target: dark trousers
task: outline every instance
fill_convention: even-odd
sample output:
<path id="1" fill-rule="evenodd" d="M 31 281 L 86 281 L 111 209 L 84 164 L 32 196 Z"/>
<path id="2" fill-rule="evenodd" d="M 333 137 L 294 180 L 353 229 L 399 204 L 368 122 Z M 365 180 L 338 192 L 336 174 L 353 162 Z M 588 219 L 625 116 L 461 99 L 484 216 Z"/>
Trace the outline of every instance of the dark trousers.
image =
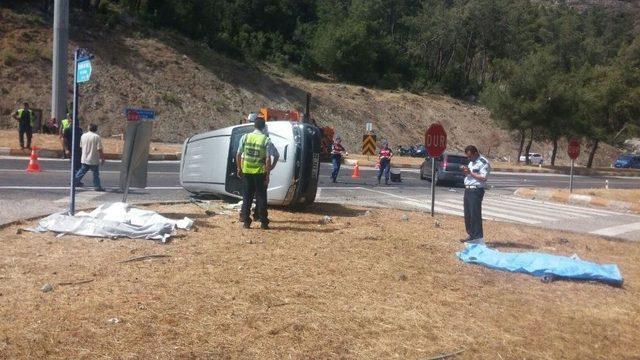
<path id="1" fill-rule="evenodd" d="M 482 188 L 471 189 L 467 188 L 464 193 L 464 214 L 466 231 L 470 239 L 476 239 L 483 238 L 482 217 L 481 208 L 482 210 L 482 202 L 485 192 L 486 191 Z"/>
<path id="2" fill-rule="evenodd" d="M 27 144 L 26 148 L 31 148 L 32 134 L 32 127 L 30 126 L 19 126 L 19 140 L 21 148 L 24 148 L 24 136 L 26 133 Z"/>
<path id="3" fill-rule="evenodd" d="M 244 174 L 243 177 L 244 181 L 243 192 L 243 202 L 240 217 L 244 223 L 251 223 L 250 213 L 254 198 L 256 199 L 256 209 L 255 214 L 262 224 L 268 224 L 267 197 L 267 185 L 265 182 L 266 174 Z"/>
<path id="4" fill-rule="evenodd" d="M 377 177 L 378 182 L 380 182 L 382 176 L 384 173 L 385 179 L 385 183 L 389 183 L 390 173 L 390 159 L 384 158 L 380 160 L 380 166 Z"/>
<path id="5" fill-rule="evenodd" d="M 334 154 L 330 157 L 332 158 L 333 169 L 331 177 L 332 177 L 333 182 L 336 182 L 340 170 L 342 157 L 340 154 Z"/>
<path id="6" fill-rule="evenodd" d="M 101 184 L 99 176 L 99 165 L 94 165 L 82 164 L 80 168 L 76 173 L 75 178 L 76 185 L 80 183 L 85 174 L 90 170 L 92 171 L 93 175 L 93 185 L 94 189 L 101 189 Z"/>

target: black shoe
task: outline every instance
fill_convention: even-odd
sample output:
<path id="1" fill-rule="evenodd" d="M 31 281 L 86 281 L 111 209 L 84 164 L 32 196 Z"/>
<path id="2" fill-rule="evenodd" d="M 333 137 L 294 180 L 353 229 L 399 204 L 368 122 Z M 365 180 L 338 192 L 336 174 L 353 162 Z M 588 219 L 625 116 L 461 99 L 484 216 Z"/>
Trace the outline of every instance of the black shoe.
<path id="1" fill-rule="evenodd" d="M 468 238 L 458 240 L 462 243 L 465 243 L 470 241 L 473 240 L 471 237 L 466 237 Z"/>
<path id="2" fill-rule="evenodd" d="M 250 229 L 251 225 L 251 223 L 249 222 L 244 222 L 243 224 L 243 228 L 246 229 Z"/>
<path id="3" fill-rule="evenodd" d="M 84 187 L 84 183 L 80 182 L 79 182 L 74 185 L 77 187 Z"/>
<path id="4" fill-rule="evenodd" d="M 101 187 L 99 188 L 94 188 L 94 191 L 99 192 L 105 192 L 105 189 Z"/>
<path id="5" fill-rule="evenodd" d="M 269 228 L 269 227 L 268 223 L 262 223 L 261 225 L 261 229 L 266 230 L 270 229 Z"/>

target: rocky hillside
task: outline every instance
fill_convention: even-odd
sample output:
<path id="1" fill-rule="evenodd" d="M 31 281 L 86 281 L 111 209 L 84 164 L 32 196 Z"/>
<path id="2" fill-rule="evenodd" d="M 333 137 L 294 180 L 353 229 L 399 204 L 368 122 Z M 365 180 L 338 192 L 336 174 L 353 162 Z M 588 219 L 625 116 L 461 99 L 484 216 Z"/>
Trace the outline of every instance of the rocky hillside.
<path id="1" fill-rule="evenodd" d="M 207 130 L 237 124 L 247 114 L 265 106 L 285 109 L 302 108 L 307 91 L 313 95 L 311 113 L 320 125 L 334 126 L 352 152 L 359 147 L 366 122 L 373 122 L 375 132 L 395 145 L 421 143 L 427 125 L 435 121 L 441 121 L 449 133 L 449 149 L 460 150 L 469 143 L 477 144 L 483 152 L 494 158 L 514 158 L 517 148 L 513 135 L 494 126 L 487 110 L 480 106 L 439 95 L 418 95 L 401 91 L 384 91 L 343 84 L 307 80 L 260 65 L 248 65 L 225 58 L 196 43 L 174 34 L 140 29 L 134 24 L 111 27 L 96 25 L 99 20 L 78 16 L 72 16 L 70 49 L 80 46 L 90 49 L 95 55 L 91 81 L 82 85 L 80 112 L 84 122 L 97 122 L 104 136 L 121 134 L 125 120 L 122 111 L 125 107 L 150 107 L 158 112 L 154 131 L 155 141 L 181 142 L 189 136 Z M 0 128 L 16 126 L 9 114 L 23 101 L 28 101 L 48 115 L 50 111 L 52 24 L 46 21 L 37 13 L 20 13 L 0 7 Z M 599 152 L 595 165 L 608 165 L 618 151 L 606 146 Z M 532 150 L 547 155 L 550 147 L 536 143 Z M 565 151 L 560 151 L 560 164 L 567 162 Z"/>

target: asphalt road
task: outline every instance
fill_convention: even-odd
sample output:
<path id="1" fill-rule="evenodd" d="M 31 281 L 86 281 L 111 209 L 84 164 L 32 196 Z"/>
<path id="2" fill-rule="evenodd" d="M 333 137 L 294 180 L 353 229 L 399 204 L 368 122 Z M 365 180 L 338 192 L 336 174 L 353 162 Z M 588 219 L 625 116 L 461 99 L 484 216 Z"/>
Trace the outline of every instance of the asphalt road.
<path id="1" fill-rule="evenodd" d="M 492 173 L 484 205 L 484 217 L 488 219 L 515 222 L 556 229 L 595 233 L 602 231 L 601 235 L 617 236 L 633 240 L 640 240 L 640 217 L 629 214 L 554 204 L 515 198 L 512 194 L 516 187 L 538 187 L 557 188 L 568 187 L 568 175 L 544 174 Z M 69 161 L 53 159 L 41 159 L 42 173 L 31 174 L 24 171 L 29 160 L 23 158 L 0 157 L 0 224 L 23 218 L 45 215 L 57 211 L 62 211 L 68 208 Z M 331 183 L 329 176 L 331 169 L 330 164 L 322 164 L 318 201 L 348 203 L 365 206 L 376 206 L 425 210 L 430 208 L 430 182 L 419 179 L 418 170 L 408 169 L 402 171 L 402 182 L 388 186 L 377 186 L 374 169 L 363 168 L 359 179 L 351 178 L 351 168 L 344 166 L 337 184 Z M 129 201 L 133 203 L 184 200 L 190 195 L 180 187 L 178 174 L 179 162 L 149 162 L 148 187 L 144 189 L 134 189 L 129 196 Z M 122 196 L 118 188 L 120 161 L 108 161 L 101 169 L 102 184 L 108 191 L 104 193 L 94 192 L 90 186 L 78 190 L 77 208 L 90 208 L 105 202 L 121 200 Z M 439 186 L 436 192 L 436 212 L 462 216 L 461 207 L 463 189 Z M 611 188 L 639 188 L 640 182 L 639 178 L 578 176 L 573 179 L 575 188 L 602 188 L 607 179 Z M 89 172 L 83 182 L 90 185 L 92 176 Z"/>

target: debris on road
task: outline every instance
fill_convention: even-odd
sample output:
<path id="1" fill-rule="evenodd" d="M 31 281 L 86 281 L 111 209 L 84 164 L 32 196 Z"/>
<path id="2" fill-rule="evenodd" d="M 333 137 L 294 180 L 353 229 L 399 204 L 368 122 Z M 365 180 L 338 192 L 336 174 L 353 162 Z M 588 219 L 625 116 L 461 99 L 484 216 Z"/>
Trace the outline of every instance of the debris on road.
<path id="1" fill-rule="evenodd" d="M 94 281 L 94 279 L 87 279 L 89 280 L 85 280 L 74 282 L 70 282 L 58 283 L 58 286 L 78 285 L 89 283 Z"/>
<path id="2" fill-rule="evenodd" d="M 107 320 L 107 323 L 110 324 L 116 324 L 120 323 L 120 319 L 116 317 L 112 318 L 111 318 Z"/>
<path id="3" fill-rule="evenodd" d="M 408 279 L 407 275 L 403 272 L 397 272 L 395 275 L 395 279 L 399 281 L 406 281 Z"/>
<path id="4" fill-rule="evenodd" d="M 322 225 L 326 225 L 333 222 L 333 218 L 331 216 L 325 215 L 320 221 L 320 222 Z"/>
<path id="5" fill-rule="evenodd" d="M 53 286 L 51 284 L 47 283 L 43 285 L 40 290 L 45 293 L 49 292 L 53 290 Z"/>
<path id="6" fill-rule="evenodd" d="M 441 224 L 439 220 L 435 220 L 434 225 L 435 228 L 440 228 L 441 226 Z"/>
<path id="7" fill-rule="evenodd" d="M 153 254 L 149 255 L 140 256 L 117 262 L 120 263 L 125 263 L 145 260 L 159 258 L 165 258 L 170 257 L 170 255 L 162 254 Z"/>
<path id="8" fill-rule="evenodd" d="M 403 214 L 401 218 L 402 221 L 409 221 L 409 219 L 408 215 L 404 214 Z"/>

